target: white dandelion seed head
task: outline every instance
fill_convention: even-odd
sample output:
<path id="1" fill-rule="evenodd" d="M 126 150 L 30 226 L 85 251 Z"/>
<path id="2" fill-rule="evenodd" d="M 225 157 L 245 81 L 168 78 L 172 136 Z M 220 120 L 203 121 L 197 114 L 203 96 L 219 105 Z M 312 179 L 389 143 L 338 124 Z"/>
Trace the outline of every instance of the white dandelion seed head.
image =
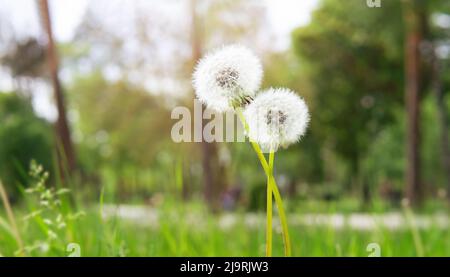
<path id="1" fill-rule="evenodd" d="M 257 142 L 265 153 L 276 150 L 281 146 L 285 147 L 298 141 L 305 134 L 310 118 L 307 105 L 302 98 L 289 89 L 283 88 L 271 88 L 258 94 L 254 100 L 245 108 L 244 113 L 249 129 L 248 136 L 250 140 Z"/>
<path id="2" fill-rule="evenodd" d="M 236 106 L 240 106 L 253 98 L 260 86 L 263 73 L 260 61 L 248 48 L 240 45 L 223 46 L 202 58 L 197 65 L 193 77 L 193 84 L 198 99 L 202 102 L 209 108 L 221 112 L 232 110 Z"/>

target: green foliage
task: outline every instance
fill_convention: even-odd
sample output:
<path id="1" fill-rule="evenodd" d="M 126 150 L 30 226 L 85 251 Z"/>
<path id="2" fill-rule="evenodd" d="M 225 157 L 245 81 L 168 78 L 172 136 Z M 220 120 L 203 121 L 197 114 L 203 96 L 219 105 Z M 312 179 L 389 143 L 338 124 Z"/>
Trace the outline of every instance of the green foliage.
<path id="1" fill-rule="evenodd" d="M 118 192 L 122 198 L 130 195 L 132 191 L 134 195 L 149 196 L 147 189 L 159 184 L 159 189 L 175 187 L 176 183 L 175 173 L 177 160 L 182 158 L 182 149 L 174 145 L 170 137 L 170 130 L 172 123 L 167 103 L 168 99 L 161 96 L 156 96 L 125 81 L 110 82 L 104 79 L 101 73 L 97 72 L 87 76 L 80 76 L 69 90 L 69 95 L 72 105 L 77 111 L 79 115 L 75 125 L 80 160 L 84 171 L 90 175 L 99 177 L 103 182 L 107 183 L 108 192 Z"/>
<path id="2" fill-rule="evenodd" d="M 374 184 L 388 185 L 401 191 L 404 184 L 405 153 L 403 140 L 405 135 L 403 110 L 398 110 L 395 117 L 395 124 L 388 126 L 376 136 L 369 147 L 368 153 L 362 162 L 362 167 L 366 180 L 370 180 L 372 187 L 374 187 Z"/>
<path id="3" fill-rule="evenodd" d="M 47 185 L 47 181 L 49 177 L 49 173 L 43 169 L 42 165 L 37 164 L 33 159 L 30 165 L 29 174 L 31 178 L 32 186 L 24 191 L 27 193 L 26 198 L 30 211 L 24 218 L 27 228 L 34 224 L 40 232 L 36 233 L 33 239 L 24 248 L 19 250 L 28 255 L 57 255 L 61 256 L 64 252 L 67 244 L 68 226 L 85 213 L 79 212 L 73 214 L 64 209 L 64 205 L 62 195 L 66 194 L 70 191 L 64 188 L 56 189 Z"/>
<path id="4" fill-rule="evenodd" d="M 115 83 L 109 83 L 97 73 L 84 79 L 80 78 L 72 89 L 72 100 L 80 115 L 79 125 L 81 134 L 86 141 L 93 140 L 99 145 L 105 144 L 110 146 L 110 154 L 107 149 L 103 149 L 105 156 L 120 164 L 124 164 L 132 162 L 138 165 L 146 166 L 151 160 L 157 147 L 148 147 L 167 135 L 169 127 L 170 117 L 167 109 L 164 109 L 164 99 L 152 96 L 147 92 L 123 81 Z M 149 155 L 142 155 L 144 153 Z"/>
<path id="5" fill-rule="evenodd" d="M 312 21 L 308 26 L 297 29 L 293 34 L 293 45 L 301 63 L 306 63 L 302 70 L 310 79 L 312 86 L 312 132 L 320 138 L 322 144 L 332 148 L 347 161 L 353 173 L 358 175 L 360 159 L 365 156 L 374 136 L 393 120 L 392 108 L 401 103 L 403 86 L 402 26 L 401 5 L 398 1 L 386 1 L 383 5 L 383 9 L 368 9 L 364 1 L 355 0 L 343 1 L 328 0 L 323 2 L 313 16 Z"/>
<path id="6" fill-rule="evenodd" d="M 376 192 L 378 185 L 389 187 L 401 194 L 404 184 L 405 153 L 404 142 L 406 138 L 404 112 L 404 49 L 405 25 L 403 21 L 403 9 L 401 1 L 384 1 L 382 9 L 371 9 L 367 7 L 365 1 L 353 0 L 346 1 L 324 0 L 315 12 L 309 25 L 296 29 L 293 33 L 293 50 L 297 56 L 298 72 L 307 76 L 306 96 L 310 99 L 312 112 L 311 135 L 320 146 L 320 155 L 323 159 L 323 167 L 324 177 L 334 179 L 340 184 L 364 184 Z M 421 154 L 423 159 L 421 164 L 424 182 L 438 186 L 445 182 L 444 172 L 440 165 L 438 149 L 440 128 L 428 122 L 437 122 L 435 98 L 429 87 L 429 66 L 425 62 L 423 83 L 421 125 L 422 145 Z M 434 40 L 448 36 L 442 30 L 437 30 L 431 23 L 436 12 L 444 13 L 448 11 L 448 5 L 441 1 L 423 2 L 422 11 L 430 22 L 431 29 L 425 34 L 426 38 Z M 343 161 L 348 169 L 338 169 L 345 172 L 346 178 L 335 178 L 342 173 L 330 168 Z M 445 66 L 443 75 L 444 93 L 448 90 L 448 84 Z"/>
<path id="7" fill-rule="evenodd" d="M 0 93 L 0 177 L 7 187 L 10 196 L 17 197 L 19 185 L 27 185 L 27 175 L 26 170 L 31 159 L 34 159 L 47 168 L 52 168 L 52 127 L 45 121 L 37 117 L 34 113 L 31 106 L 28 101 L 13 93 Z"/>
<path id="8" fill-rule="evenodd" d="M 371 185 L 378 184 L 391 187 L 400 192 L 404 191 L 404 173 L 406 161 L 405 158 L 405 149 L 403 141 L 405 134 L 405 118 L 402 110 L 398 108 L 395 112 L 395 118 L 394 122 L 383 130 L 375 137 L 370 146 L 367 155 L 362 162 L 362 168 L 364 177 L 371 181 Z M 421 106 L 421 115 L 422 143 L 421 156 L 423 161 L 421 165 L 423 178 L 427 183 L 427 188 L 428 196 L 436 196 L 438 189 L 445 189 L 446 179 L 445 172 L 442 167 L 440 151 L 436 146 L 440 144 L 440 130 L 433 124 L 428 123 L 437 121 L 437 112 L 435 108 L 435 100 L 433 95 L 429 95 L 423 99 Z"/>

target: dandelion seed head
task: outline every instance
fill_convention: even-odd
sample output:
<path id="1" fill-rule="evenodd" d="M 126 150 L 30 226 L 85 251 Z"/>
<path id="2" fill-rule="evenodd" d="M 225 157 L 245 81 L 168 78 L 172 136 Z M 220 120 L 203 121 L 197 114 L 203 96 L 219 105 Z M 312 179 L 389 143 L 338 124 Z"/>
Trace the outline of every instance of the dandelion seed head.
<path id="1" fill-rule="evenodd" d="M 275 151 L 281 146 L 286 147 L 298 141 L 305 133 L 310 119 L 307 106 L 303 99 L 289 89 L 281 88 L 271 88 L 258 94 L 254 100 L 244 109 L 244 115 L 249 127 L 248 135 L 251 140 L 257 142 L 261 147 L 264 152 Z"/>
<path id="2" fill-rule="evenodd" d="M 198 99 L 204 103 L 207 107 L 220 112 L 225 112 L 249 102 L 249 99 L 253 98 L 260 86 L 263 73 L 261 64 L 258 58 L 246 47 L 239 45 L 229 45 L 218 49 L 208 54 L 200 60 L 196 67 L 193 77 L 193 85 Z"/>
<path id="3" fill-rule="evenodd" d="M 216 82 L 219 87 L 229 90 L 230 89 L 234 89 L 238 87 L 238 84 L 239 74 L 235 69 L 228 67 L 217 72 L 216 77 Z"/>

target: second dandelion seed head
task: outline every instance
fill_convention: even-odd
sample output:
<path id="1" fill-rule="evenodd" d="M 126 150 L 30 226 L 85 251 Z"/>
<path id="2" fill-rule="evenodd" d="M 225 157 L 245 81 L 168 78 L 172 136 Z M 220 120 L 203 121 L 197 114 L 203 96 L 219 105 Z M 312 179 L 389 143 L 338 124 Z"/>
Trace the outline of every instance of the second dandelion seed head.
<path id="1" fill-rule="evenodd" d="M 283 88 L 272 88 L 258 94 L 258 96 L 245 108 L 244 113 L 249 129 L 247 134 L 251 140 L 257 142 L 261 147 L 264 152 L 276 151 L 281 146 L 286 147 L 291 144 L 296 142 L 305 134 L 309 121 L 309 114 L 308 109 L 303 99 L 290 90 Z"/>

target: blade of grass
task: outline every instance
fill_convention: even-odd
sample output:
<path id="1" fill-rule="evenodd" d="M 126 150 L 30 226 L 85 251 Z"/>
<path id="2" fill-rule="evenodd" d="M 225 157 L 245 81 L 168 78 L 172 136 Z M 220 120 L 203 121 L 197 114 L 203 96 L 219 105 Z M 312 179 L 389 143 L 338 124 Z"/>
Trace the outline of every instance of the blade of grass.
<path id="1" fill-rule="evenodd" d="M 412 234 L 414 244 L 417 256 L 420 257 L 424 257 L 424 254 L 425 256 L 423 244 L 420 235 L 419 231 L 415 222 L 414 215 L 411 209 L 408 204 L 404 204 L 403 207 L 404 212 L 407 223 Z"/>
<path id="2" fill-rule="evenodd" d="M 11 237 L 15 239 L 15 235 L 13 230 L 12 229 L 12 228 L 8 222 L 6 221 L 7 220 L 2 218 L 4 217 L 0 217 L 0 228 L 7 232 Z"/>
<path id="3" fill-rule="evenodd" d="M 5 189 L 4 188 L 2 181 L 0 179 L 0 195 L 2 199 L 10 224 L 12 230 L 18 246 L 22 255 L 25 255 L 24 250 L 23 252 L 24 247 L 22 239 L 20 235 L 12 209 Z"/>

